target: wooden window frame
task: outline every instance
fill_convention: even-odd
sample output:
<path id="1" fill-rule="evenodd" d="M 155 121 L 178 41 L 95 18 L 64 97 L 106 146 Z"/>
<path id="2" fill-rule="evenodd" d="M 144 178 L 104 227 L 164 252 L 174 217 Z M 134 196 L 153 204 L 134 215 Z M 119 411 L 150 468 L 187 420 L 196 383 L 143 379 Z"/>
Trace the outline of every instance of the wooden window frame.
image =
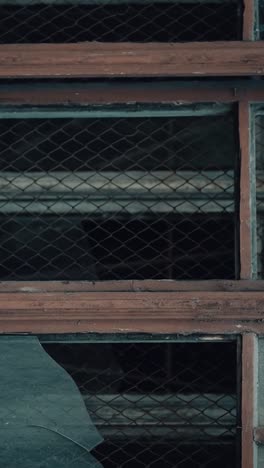
<path id="1" fill-rule="evenodd" d="M 232 281 L 221 280 L 201 281 L 178 281 L 164 280 L 88 282 L 1 282 L 0 287 L 0 331 L 7 333 L 75 333 L 98 332 L 121 333 L 125 331 L 153 333 L 230 333 L 234 334 L 249 333 L 264 333 L 264 321 L 261 320 L 264 312 L 264 281 L 254 279 L 254 253 L 252 247 L 253 230 L 252 215 L 252 182 L 254 174 L 252 172 L 250 140 L 250 122 L 251 104 L 264 101 L 264 86 L 261 82 L 254 88 L 236 83 L 204 85 L 186 88 L 186 83 L 173 82 L 165 83 L 145 82 L 141 84 L 117 83 L 110 87 L 100 82 L 92 84 L 44 84 L 32 89 L 31 84 L 4 85 L 0 86 L 0 106 L 32 106 L 51 105 L 56 106 L 68 104 L 75 105 L 107 105 L 125 102 L 146 103 L 181 103 L 188 104 L 202 102 L 236 103 L 238 107 L 238 118 L 240 149 L 240 243 L 240 280 Z"/>
<path id="2" fill-rule="evenodd" d="M 219 334 L 242 335 L 242 468 L 255 468 L 255 442 L 264 443 L 264 429 L 255 427 L 255 407 L 256 335 L 264 335 L 264 281 L 255 281 L 252 240 L 252 170 L 250 132 L 250 111 L 252 103 L 264 102 L 264 87 L 261 82 L 238 82 L 238 78 L 264 76 L 264 41 L 254 42 L 255 0 L 244 0 L 243 41 L 174 44 L 106 44 L 100 43 L 54 44 L 20 44 L 0 45 L 0 105 L 21 105 L 104 104 L 126 102 L 146 103 L 169 102 L 180 103 L 215 102 L 238 103 L 240 157 L 240 281 L 154 281 L 66 282 L 0 282 L 0 333 L 17 334 L 112 333 L 206 334 L 213 336 Z M 33 79 L 104 78 L 179 78 L 224 77 L 235 76 L 237 81 L 209 84 L 198 82 L 142 82 L 140 85 L 118 82 L 110 88 L 103 83 L 63 84 L 41 84 L 37 87 L 18 82 L 6 85 L 1 80 L 12 79 Z"/>
<path id="3" fill-rule="evenodd" d="M 258 320 L 264 306 L 263 294 L 264 282 L 254 280 L 252 242 L 252 206 L 251 195 L 252 173 L 250 149 L 250 106 L 252 102 L 264 102 L 264 88 L 261 82 L 254 88 L 234 84 L 208 86 L 191 83 L 189 87 L 181 87 L 178 83 L 143 83 L 137 85 L 119 83 L 109 89 L 103 83 L 61 86 L 54 84 L 34 88 L 30 85 L 0 85 L 0 105 L 17 105 L 104 104 L 126 102 L 171 102 L 188 103 L 217 101 L 238 104 L 240 149 L 241 156 L 240 217 L 240 281 L 206 281 L 190 282 L 168 281 L 132 281 L 87 283 L 33 282 L 3 282 L 0 286 L 0 331 L 7 333 L 54 332 L 120 331 L 132 321 L 132 331 L 158 332 L 164 330 L 179 333 L 220 331 L 224 333 L 261 332 L 264 327 Z M 0 79 L 78 78 L 141 77 L 224 77 L 264 76 L 264 41 L 254 42 L 255 0 L 244 0 L 243 25 L 243 41 L 195 43 L 156 43 L 138 44 L 128 43 L 18 44 L 0 45 Z M 227 306 L 232 308 L 232 313 L 228 313 Z M 219 313 L 215 314 L 215 303 Z"/>
<path id="4" fill-rule="evenodd" d="M 165 83 L 145 82 L 140 84 L 118 83 L 110 87 L 100 82 L 69 85 L 45 84 L 32 88 L 32 84 L 0 85 L 0 106 L 83 105 L 105 105 L 124 102 L 147 103 L 190 103 L 210 102 L 234 103 L 238 105 L 238 119 L 240 150 L 240 275 L 241 279 L 236 281 L 178 281 L 164 280 L 89 282 L 0 282 L 0 334 L 62 334 L 107 333 L 123 334 L 134 333 L 191 335 L 196 334 L 211 336 L 229 334 L 242 336 L 242 463 L 241 468 L 256 468 L 255 458 L 256 446 L 253 436 L 259 444 L 262 440 L 262 428 L 255 427 L 255 356 L 255 335 L 264 335 L 264 281 L 254 280 L 252 237 L 252 181 L 250 115 L 252 103 L 264 102 L 264 87 L 261 82 L 253 88 L 248 84 L 236 82 L 221 85 L 217 82 L 204 85 L 199 82 L 186 88 L 186 83 L 173 82 Z"/>
<path id="5" fill-rule="evenodd" d="M 96 42 L 61 44 L 16 44 L 0 45 L 0 78 L 81 78 L 138 77 L 174 77 L 251 76 L 264 76 L 264 41 L 254 41 L 255 35 L 255 0 L 244 0 L 243 22 L 242 29 L 242 41 L 197 42 L 181 43 L 104 43 Z"/>

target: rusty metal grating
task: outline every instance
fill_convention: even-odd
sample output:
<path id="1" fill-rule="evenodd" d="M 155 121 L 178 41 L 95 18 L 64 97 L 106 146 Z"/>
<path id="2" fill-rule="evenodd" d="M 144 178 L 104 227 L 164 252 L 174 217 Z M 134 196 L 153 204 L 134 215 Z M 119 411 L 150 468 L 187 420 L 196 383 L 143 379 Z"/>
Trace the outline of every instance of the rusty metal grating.
<path id="1" fill-rule="evenodd" d="M 181 107 L 177 110 L 160 108 L 131 109 L 127 106 L 116 114 L 112 111 L 87 111 L 84 116 L 76 111 L 50 111 L 45 119 L 45 111 L 27 112 L 19 116 L 19 111 L 7 113 L 0 121 L 0 279 L 5 280 L 85 280 L 159 279 L 163 278 L 178 279 L 235 278 L 235 265 L 237 261 L 235 236 L 236 206 L 236 165 L 237 149 L 235 129 L 235 115 L 229 107 L 212 106 Z"/>
<path id="2" fill-rule="evenodd" d="M 0 43 L 64 43 L 90 41 L 113 42 L 148 42 L 155 41 L 159 42 L 237 40 L 241 38 L 241 3 L 235 0 L 227 0 L 223 2 L 216 0 L 144 0 L 132 1 L 120 0 L 81 0 L 77 1 L 59 0 L 0 0 Z"/>
<path id="3" fill-rule="evenodd" d="M 154 343 L 140 342 L 106 343 L 101 340 L 92 344 L 61 343 L 43 345 L 45 349 L 72 377 L 78 386 L 91 419 L 104 440 L 92 453 L 104 468 L 122 467 L 127 468 L 173 468 L 177 467 L 188 468 L 232 468 L 239 465 L 239 420 L 237 388 L 236 342 L 203 343 L 198 341 L 191 343 Z"/>

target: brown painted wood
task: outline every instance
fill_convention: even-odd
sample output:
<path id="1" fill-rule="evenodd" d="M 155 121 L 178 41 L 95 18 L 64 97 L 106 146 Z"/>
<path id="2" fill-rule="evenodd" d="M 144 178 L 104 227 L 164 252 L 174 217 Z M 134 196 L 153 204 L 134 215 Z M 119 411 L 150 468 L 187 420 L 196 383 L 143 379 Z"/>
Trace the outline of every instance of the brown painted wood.
<path id="1" fill-rule="evenodd" d="M 251 217 L 252 213 L 251 206 L 251 199 L 252 195 L 251 184 L 251 165 L 252 167 L 250 149 L 250 109 L 248 101 L 241 101 L 239 104 L 239 130 L 240 152 L 240 279 L 248 279 L 252 277 L 252 266 L 253 262 L 252 257 L 252 221 Z"/>
<path id="2" fill-rule="evenodd" d="M 198 291 L 194 292 L 106 292 L 44 292 L 40 291 L 32 292 L 27 290 L 23 292 L 0 292 L 0 333 L 43 333 L 120 332 L 185 333 L 219 333 L 264 332 L 264 293 L 259 291 L 233 292 Z"/>
<path id="3" fill-rule="evenodd" d="M 178 43 L 162 44 L 158 43 L 138 44 L 124 43 L 120 44 L 114 43 L 97 43 L 57 44 L 32 44 L 0 45 L 0 78 L 18 78 L 63 77 L 67 78 L 82 77 L 105 77 L 188 76 L 196 77 L 205 76 L 248 76 L 257 75 L 262 76 L 264 72 L 264 42 L 260 41 L 256 43 L 239 41 L 235 42 L 200 43 Z"/>
<path id="4" fill-rule="evenodd" d="M 57 292 L 72 293 L 82 292 L 86 293 L 93 292 L 197 292 L 201 291 L 222 292 L 248 292 L 246 291 L 259 292 L 264 291 L 264 280 L 259 280 L 255 281 L 249 280 L 216 280 L 188 281 L 166 280 L 128 280 L 116 281 L 100 281 L 96 282 L 82 281 L 33 281 L 29 282 L 21 281 L 17 282 L 13 281 L 8 281 L 0 283 L 0 293 L 52 293 Z"/>
<path id="5" fill-rule="evenodd" d="M 261 426 L 259 427 L 254 428 L 254 441 L 257 443 L 261 445 L 264 445 L 264 427 Z"/>
<path id="6" fill-rule="evenodd" d="M 255 459 L 254 451 L 255 451 L 253 435 L 253 431 L 255 424 L 255 404 L 256 380 L 255 376 L 256 372 L 256 338 L 254 334 L 245 334 L 242 338 L 242 403 L 241 407 L 242 425 L 242 461 L 241 468 L 254 468 L 254 457 Z"/>
<path id="7" fill-rule="evenodd" d="M 64 83 L 59 86 L 54 87 L 52 84 L 48 87 L 39 86 L 35 88 L 23 85 L 7 86 L 0 87 L 0 105 L 67 105 L 89 104 L 94 105 L 98 104 L 141 103 L 175 103 L 180 104 L 202 102 L 219 102 L 228 103 L 237 102 L 240 100 L 247 100 L 253 102 L 264 102 L 264 88 L 227 88 L 215 86 L 210 88 L 199 88 L 195 87 L 190 89 L 176 88 L 169 87 L 165 88 L 153 82 L 150 87 L 150 84 L 141 83 L 136 87 L 130 84 L 124 84 L 116 86 L 97 86 L 92 83 L 89 85 L 73 85 Z"/>
<path id="8" fill-rule="evenodd" d="M 255 10 L 255 1 L 253 0 L 244 0 L 243 4 L 244 8 L 243 15 L 243 40 L 248 41 L 250 41 L 254 39 L 254 30 Z"/>
<path id="9" fill-rule="evenodd" d="M 140 103 L 170 103 L 175 102 L 180 104 L 198 102 L 212 102 L 216 101 L 227 102 L 234 102 L 238 99 L 236 90 L 217 88 L 199 89 L 195 88 L 189 89 L 165 88 L 157 85 L 142 83 L 137 87 L 131 85 L 107 86 L 85 85 L 71 86 L 69 83 L 66 88 L 64 82 L 60 87 L 56 86 L 34 88 L 26 86 L 0 87 L 0 105 L 62 105 L 93 104 Z M 264 100 L 264 90 L 258 94 L 257 99 L 261 98 Z M 256 94 L 256 90 L 252 90 L 252 94 Z"/>

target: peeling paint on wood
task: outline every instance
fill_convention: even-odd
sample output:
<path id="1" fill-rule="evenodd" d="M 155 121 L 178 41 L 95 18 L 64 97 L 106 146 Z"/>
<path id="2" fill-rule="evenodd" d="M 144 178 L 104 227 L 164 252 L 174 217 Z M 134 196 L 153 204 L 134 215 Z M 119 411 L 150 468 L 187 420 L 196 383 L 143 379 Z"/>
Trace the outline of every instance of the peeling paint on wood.
<path id="1" fill-rule="evenodd" d="M 255 419 L 256 411 L 255 413 L 256 397 L 256 380 L 257 368 L 256 370 L 257 362 L 256 360 L 257 356 L 257 340 L 255 334 L 245 334 L 242 339 L 242 401 L 241 405 L 242 431 L 242 461 L 241 468 L 256 468 L 255 459 L 256 455 L 255 450 L 255 446 L 253 438 L 253 432 L 255 424 Z"/>
<path id="2" fill-rule="evenodd" d="M 32 44 L 0 45 L 0 78 L 19 78 L 62 77 L 66 78 L 83 77 L 108 77 L 187 76 L 264 76 L 264 42 L 228 41 L 230 42 L 178 43 L 149 43 L 145 44 L 117 43 L 101 43 L 97 42 L 72 44 Z"/>
<path id="3" fill-rule="evenodd" d="M 75 292 L 70 293 L 56 292 L 15 293 L 1 292 L 0 297 L 0 330 L 4 333 L 83 333 L 91 332 L 121 333 L 125 328 L 127 332 L 164 333 L 234 333 L 251 332 L 264 333 L 264 296 L 262 291 L 230 292 L 220 292 L 190 291 L 188 292 L 96 292 Z"/>

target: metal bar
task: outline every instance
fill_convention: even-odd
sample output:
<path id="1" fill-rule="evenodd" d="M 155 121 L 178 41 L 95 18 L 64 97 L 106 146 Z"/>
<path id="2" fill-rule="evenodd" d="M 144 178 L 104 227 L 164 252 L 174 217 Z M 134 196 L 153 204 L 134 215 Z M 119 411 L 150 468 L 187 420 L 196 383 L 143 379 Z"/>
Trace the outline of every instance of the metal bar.
<path id="1" fill-rule="evenodd" d="M 204 343 L 208 342 L 213 343 L 221 342 L 230 343 L 237 340 L 237 336 L 229 334 L 227 335 L 184 335 L 166 334 L 136 333 L 138 334 L 132 333 L 115 334 L 107 333 L 82 333 L 80 334 L 57 334 L 39 335 L 38 338 L 42 344 L 67 343 L 77 344 L 88 343 L 92 344 L 101 343 L 156 343 Z"/>
<path id="2" fill-rule="evenodd" d="M 204 198 L 194 200 L 190 197 L 183 202 L 183 198 L 177 197 L 170 197 L 164 198 L 164 194 L 157 198 L 156 196 L 140 199 L 124 196 L 123 198 L 95 197 L 97 196 L 89 197 L 89 201 L 85 198 L 78 197 L 66 198 L 57 197 L 45 199 L 40 197 L 36 201 L 29 197 L 21 197 L 10 201 L 6 198 L 0 197 L 0 215 L 31 215 L 35 216 L 44 215 L 52 215 L 56 216 L 61 215 L 101 215 L 107 213 L 118 212 L 117 216 L 124 214 L 130 215 L 141 214 L 193 214 L 225 214 L 234 212 L 234 204 L 229 199 L 221 198 L 208 201 Z"/>
<path id="3" fill-rule="evenodd" d="M 0 213 L 5 214 L 10 213 L 30 214 L 51 213 L 55 214 L 70 213 L 91 213 L 120 211 L 122 207 L 126 212 L 133 213 L 146 212 L 151 208 L 151 212 L 168 212 L 187 213 L 204 212 L 230 212 L 234 211 L 233 190 L 233 171 L 206 171 L 202 172 L 192 171 L 140 171 L 104 172 L 82 171 L 73 172 L 60 171 L 56 172 L 28 172 L 24 173 L 10 172 L 0 172 Z M 262 189 L 261 183 L 259 189 Z"/>
<path id="4" fill-rule="evenodd" d="M 52 172 L 0 172 L 0 213 L 46 213 L 51 212 L 55 214 L 70 213 L 87 213 L 120 211 L 121 206 L 128 212 L 132 213 L 147 212 L 151 207 L 154 212 L 179 212 L 183 213 L 208 212 L 234 212 L 234 176 L 233 171 L 167 171 L 124 171 L 120 172 L 110 171 L 104 172 L 85 171 L 69 172 L 64 171 Z M 259 173 L 259 194 L 264 193 L 264 175 Z"/>
<path id="5" fill-rule="evenodd" d="M 183 117 L 190 117 L 194 116 L 201 117 L 206 116 L 223 115 L 230 110 L 230 106 L 226 104 L 213 103 L 207 104 L 197 104 L 194 106 L 186 105 L 173 105 L 169 105 L 159 104 L 159 106 L 146 106 L 142 107 L 130 105 L 124 107 L 120 105 L 118 108 L 108 107 L 94 107 L 89 108 L 81 107 L 56 108 L 49 107 L 39 108 L 9 107 L 0 109 L 0 119 L 44 119 L 50 118 L 54 119 L 83 118 L 115 118 L 140 118 Z"/>
<path id="6" fill-rule="evenodd" d="M 250 107 L 248 101 L 241 101 L 239 104 L 239 129 L 240 151 L 241 160 L 240 175 L 240 279 L 251 279 L 254 273 L 253 258 L 253 244 L 254 222 L 252 218 L 253 210 L 253 182 L 255 174 L 254 167 L 254 159 L 251 154 L 250 141 Z"/>
<path id="7" fill-rule="evenodd" d="M 189 393 L 167 393 L 153 397 L 148 395 L 125 393 L 101 393 L 98 402 L 98 396 L 84 391 L 82 395 L 85 404 L 93 416 L 94 422 L 102 434 L 109 433 L 111 428 L 117 430 L 116 436 L 120 439 L 120 431 L 129 438 L 132 434 L 138 437 L 143 436 L 152 437 L 163 436 L 167 438 L 191 440 L 192 442 L 200 440 L 213 442 L 217 436 L 230 441 L 236 430 L 236 416 L 234 410 L 236 395 L 228 393 Z M 87 380 L 95 375 L 87 371 Z M 171 435 L 169 429 L 174 430 Z M 131 421 L 137 422 L 131 425 Z M 194 418 L 191 425 L 190 420 Z M 207 405 L 210 400 L 210 406 Z"/>
<path id="8" fill-rule="evenodd" d="M 256 412 L 255 408 L 256 404 L 256 389 L 257 357 L 256 347 L 257 343 L 255 335 L 251 333 L 242 336 L 242 415 L 242 468 L 256 468 L 255 462 L 256 452 L 255 454 L 256 449 L 253 437 L 253 433 L 256 421 Z"/>
<path id="9" fill-rule="evenodd" d="M 0 46 L 0 78 L 18 78 L 63 77 L 67 78 L 86 77 L 137 77 L 158 76 L 165 77 L 190 76 L 194 77 L 201 76 L 264 76 L 264 42 L 228 41 L 229 42 L 179 43 L 148 43 L 144 44 L 132 43 L 103 43 L 51 44 L 9 44 Z"/>
<path id="10" fill-rule="evenodd" d="M 234 177 L 233 171 L 199 171 L 192 170 L 188 171 L 162 170 L 158 171 L 131 170 L 127 171 L 78 171 L 20 172 L 0 171 L 0 194 L 8 195 L 12 197 L 24 191 L 28 194 L 69 194 L 72 192 L 77 195 L 91 195 L 96 191 L 100 191 L 100 195 L 106 193 L 109 195 L 119 194 L 125 191 L 136 195 L 150 193 L 162 193 L 167 194 L 176 192 L 181 192 L 181 197 L 187 196 L 193 193 L 206 193 L 208 196 L 222 192 L 227 193 L 232 195 L 233 191 Z M 260 193 L 264 192 L 264 172 L 260 171 L 258 175 L 260 180 L 259 187 Z"/>

